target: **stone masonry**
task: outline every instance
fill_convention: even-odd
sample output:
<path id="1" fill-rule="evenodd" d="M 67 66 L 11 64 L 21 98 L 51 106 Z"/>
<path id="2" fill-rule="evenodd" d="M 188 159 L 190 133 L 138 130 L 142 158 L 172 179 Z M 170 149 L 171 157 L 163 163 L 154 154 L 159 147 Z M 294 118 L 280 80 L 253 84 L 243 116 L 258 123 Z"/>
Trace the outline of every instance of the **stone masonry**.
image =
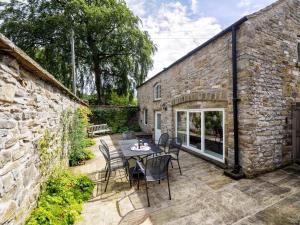
<path id="1" fill-rule="evenodd" d="M 300 40 L 300 0 L 279 0 L 268 7 L 247 17 L 247 21 L 240 25 L 237 36 L 238 62 L 238 90 L 240 162 L 244 173 L 250 177 L 257 174 L 275 169 L 292 162 L 292 106 L 300 101 L 300 72 L 297 53 L 297 45 Z M 233 142 L 232 85 L 231 35 L 229 31 L 209 44 L 153 77 L 138 88 L 138 98 L 140 110 L 140 125 L 145 132 L 154 132 L 154 111 L 162 111 L 162 132 L 167 132 L 175 137 L 175 109 L 187 109 L 223 108 L 225 112 L 225 167 L 232 167 L 234 161 Z M 153 88 L 156 83 L 161 83 L 161 100 L 153 101 Z M 143 124 L 143 111 L 148 108 L 148 125 Z"/>
<path id="2" fill-rule="evenodd" d="M 0 224 L 14 225 L 23 224 L 33 208 L 35 207 L 40 191 L 41 182 L 48 176 L 54 163 L 52 161 L 48 166 L 49 168 L 44 171 L 40 169 L 41 157 L 37 149 L 37 143 L 42 138 L 46 131 L 53 135 L 49 151 L 53 151 L 59 147 L 62 136 L 61 116 L 64 111 L 69 109 L 72 110 L 80 105 L 80 101 L 70 94 L 61 86 L 57 85 L 57 82 L 24 53 L 1 35 L 0 38 Z"/>

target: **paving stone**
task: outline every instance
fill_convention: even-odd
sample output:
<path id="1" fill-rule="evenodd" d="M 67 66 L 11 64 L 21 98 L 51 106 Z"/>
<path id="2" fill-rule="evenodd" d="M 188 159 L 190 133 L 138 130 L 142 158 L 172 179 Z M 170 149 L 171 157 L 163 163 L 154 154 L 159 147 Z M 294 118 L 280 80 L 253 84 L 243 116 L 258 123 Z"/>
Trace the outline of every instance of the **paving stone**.
<path id="1" fill-rule="evenodd" d="M 223 175 L 223 170 L 201 159 L 184 152 L 180 153 L 183 176 L 179 175 L 178 168 L 170 169 L 170 183 L 172 200 L 168 199 L 167 183 L 163 181 L 159 184 L 155 183 L 149 184 L 149 192 L 151 207 L 147 207 L 147 200 L 145 190 L 145 185 L 141 181 L 140 190 L 136 190 L 136 184 L 129 190 L 128 185 L 119 172 L 112 176 L 106 194 L 104 188 L 103 174 L 96 171 L 105 169 L 105 159 L 98 153 L 97 145 L 91 148 L 96 154 L 96 158 L 79 167 L 73 168 L 74 173 L 86 173 L 99 181 L 93 197 L 89 202 L 84 204 L 83 219 L 75 225 L 94 225 L 95 221 L 99 224 L 120 224 L 124 225 L 141 224 L 150 224 L 154 225 L 167 224 L 177 225 L 188 224 L 205 224 L 209 225 L 232 224 L 259 224 L 263 225 L 280 224 L 300 224 L 299 212 L 300 208 L 299 198 L 300 178 L 297 174 L 300 166 L 292 166 L 252 179 L 233 180 Z M 100 137 L 114 148 L 118 148 L 117 142 L 123 137 L 119 135 Z M 99 144 L 99 137 L 95 140 Z M 282 213 L 277 213 L 282 208 Z M 270 211 L 266 211 L 269 207 L 271 207 Z M 288 204 L 292 205 L 290 210 Z"/>

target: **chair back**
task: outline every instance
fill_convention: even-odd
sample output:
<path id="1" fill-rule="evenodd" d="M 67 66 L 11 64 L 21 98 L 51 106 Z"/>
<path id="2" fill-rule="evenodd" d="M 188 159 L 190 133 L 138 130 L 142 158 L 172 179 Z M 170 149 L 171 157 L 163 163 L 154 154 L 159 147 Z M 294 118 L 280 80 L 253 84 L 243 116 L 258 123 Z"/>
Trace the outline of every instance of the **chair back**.
<path id="1" fill-rule="evenodd" d="M 100 140 L 101 144 L 107 149 L 109 150 L 109 148 L 105 140 L 101 139 Z"/>
<path id="2" fill-rule="evenodd" d="M 136 137 L 135 132 L 133 131 L 126 131 L 122 133 L 122 136 L 123 140 L 128 140 L 137 138 Z"/>
<path id="3" fill-rule="evenodd" d="M 170 155 L 161 155 L 147 159 L 145 167 L 145 176 L 150 176 L 155 179 L 158 180 L 165 178 L 168 174 L 168 168 L 171 157 Z"/>
<path id="4" fill-rule="evenodd" d="M 101 143 L 99 146 L 99 149 L 103 156 L 107 164 L 109 169 L 110 169 L 110 156 L 107 152 L 105 148 Z"/>
<path id="5" fill-rule="evenodd" d="M 182 145 L 182 139 L 179 137 L 174 137 L 176 138 L 172 138 L 169 145 L 169 153 L 173 153 L 174 154 L 178 156 L 176 157 L 178 157 L 180 149 L 181 149 Z"/>
<path id="6" fill-rule="evenodd" d="M 161 134 L 161 135 L 158 142 L 158 146 L 163 148 L 165 152 L 166 147 L 168 143 L 169 137 L 168 133 L 165 133 Z"/>

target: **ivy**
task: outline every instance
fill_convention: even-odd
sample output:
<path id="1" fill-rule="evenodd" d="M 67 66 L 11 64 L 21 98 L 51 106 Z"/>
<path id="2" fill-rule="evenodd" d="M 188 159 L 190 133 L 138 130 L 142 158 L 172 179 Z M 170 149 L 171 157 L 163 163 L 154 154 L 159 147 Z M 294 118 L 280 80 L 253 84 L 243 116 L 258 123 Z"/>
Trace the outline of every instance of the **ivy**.
<path id="1" fill-rule="evenodd" d="M 42 137 L 38 142 L 37 145 L 37 149 L 39 153 L 40 158 L 40 162 L 39 165 L 41 173 L 44 174 L 47 172 L 48 166 L 53 157 L 54 153 L 53 155 L 50 150 L 51 144 L 51 140 L 53 139 L 53 135 L 51 134 L 50 133 L 48 129 L 46 129 L 43 136 Z"/>
<path id="2" fill-rule="evenodd" d="M 74 113 L 70 129 L 68 134 L 70 143 L 69 158 L 69 162 L 70 166 L 75 166 L 79 164 L 83 161 L 94 157 L 94 155 L 91 151 L 86 149 L 89 145 L 90 146 L 96 142 L 92 141 L 87 138 L 87 127 L 89 124 L 89 116 L 91 112 L 90 111 L 87 107 L 79 107 Z"/>

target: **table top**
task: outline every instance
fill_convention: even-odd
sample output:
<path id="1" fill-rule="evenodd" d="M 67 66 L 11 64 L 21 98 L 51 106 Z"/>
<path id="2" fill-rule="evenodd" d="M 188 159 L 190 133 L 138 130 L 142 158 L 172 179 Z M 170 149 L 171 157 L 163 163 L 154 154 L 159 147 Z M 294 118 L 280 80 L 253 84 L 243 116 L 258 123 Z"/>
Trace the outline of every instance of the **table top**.
<path id="1" fill-rule="evenodd" d="M 148 144 L 148 145 L 151 149 L 147 151 L 135 151 L 131 150 L 131 148 L 134 144 L 138 143 L 138 140 L 137 139 L 133 139 L 129 140 L 121 140 L 118 142 L 120 146 L 120 148 L 125 158 L 134 157 L 136 157 L 148 155 L 156 154 L 160 152 L 160 150 L 158 146 L 151 142 L 146 140 L 143 140 L 143 142 Z"/>

